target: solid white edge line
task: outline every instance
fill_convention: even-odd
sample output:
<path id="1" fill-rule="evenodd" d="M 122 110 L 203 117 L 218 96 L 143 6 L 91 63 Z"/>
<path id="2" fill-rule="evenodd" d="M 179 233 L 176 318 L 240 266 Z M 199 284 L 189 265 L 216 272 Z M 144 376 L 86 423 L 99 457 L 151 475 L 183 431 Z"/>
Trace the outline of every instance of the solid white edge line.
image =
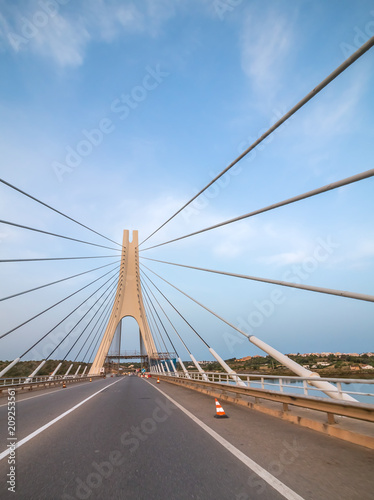
<path id="1" fill-rule="evenodd" d="M 24 401 L 27 401 L 36 398 L 48 395 L 61 391 L 61 388 L 51 391 L 48 389 L 46 389 L 46 391 L 50 391 L 42 394 L 39 394 L 34 396 L 28 397 L 21 399 L 16 399 L 16 404 L 18 404 Z M 77 388 L 82 386 L 80 384 L 70 385 L 69 383 L 69 389 L 72 389 Z M 8 403 L 4 403 L 6 404 L 0 405 L 0 408 L 8 405 Z M 19 395 L 24 395 L 25 393 L 21 394 Z M 3 396 L 4 398 L 5 400 L 5 396 Z"/>
<path id="2" fill-rule="evenodd" d="M 168 395 L 151 383 L 147 381 L 154 389 L 158 391 L 184 413 L 218 442 L 230 452 L 245 465 L 288 500 L 305 500 L 300 496 L 259 465 L 238 449 L 190 412 Z"/>
<path id="3" fill-rule="evenodd" d="M 16 404 L 20 403 L 24 401 L 26 401 L 30 399 L 34 399 L 35 398 L 44 396 L 48 394 L 52 394 L 61 390 L 59 388 L 48 393 L 45 393 L 37 395 L 22 399 L 18 400 L 16 400 Z M 0 409 L 1 408 L 8 405 L 8 403 L 7 403 L 0 405 Z M 4 395 L 3 397 L 5 398 Z M 75 387 L 77 387 L 76 385 Z"/>
<path id="4" fill-rule="evenodd" d="M 124 379 L 120 379 L 104 387 L 98 391 L 71 408 L 52 420 L 16 443 L 15 450 L 42 432 L 63 418 L 94 397 L 100 393 L 104 390 L 119 382 Z M 0 453 L 0 461 L 7 456 L 10 452 L 10 448 Z"/>

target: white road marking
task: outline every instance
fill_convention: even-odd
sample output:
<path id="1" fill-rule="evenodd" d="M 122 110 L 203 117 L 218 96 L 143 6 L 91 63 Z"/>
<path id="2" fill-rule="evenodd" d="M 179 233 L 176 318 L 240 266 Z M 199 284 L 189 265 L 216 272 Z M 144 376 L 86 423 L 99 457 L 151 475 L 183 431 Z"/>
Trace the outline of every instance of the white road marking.
<path id="1" fill-rule="evenodd" d="M 58 390 L 54 390 L 47 393 L 41 394 L 27 398 L 17 400 L 16 403 L 17 404 L 23 401 L 28 401 L 26 400 L 33 399 L 39 397 L 44 396 L 48 394 L 53 394 L 54 392 L 58 392 Z M 7 402 L 6 404 L 0 405 L 0 408 L 4 406 L 7 406 Z"/>
<path id="2" fill-rule="evenodd" d="M 39 397 L 41 397 L 47 395 L 53 394 L 53 393 L 61 391 L 61 388 L 57 389 L 52 391 L 46 392 L 42 394 L 37 395 L 22 399 L 18 399 L 16 400 L 16 404 L 25 401 Z M 78 388 L 76 387 L 81 387 L 81 385 L 80 384 L 70 385 L 70 383 L 68 389 Z M 7 402 L 6 404 L 0 405 L 0 408 L 9 404 Z M 23 394 L 25 393 L 21 394 L 19 395 L 25 395 Z M 47 391 L 49 390 L 47 389 L 46 389 Z"/>
<path id="3" fill-rule="evenodd" d="M 49 422 L 33 432 L 21 440 L 17 442 L 15 448 L 18 448 L 54 424 L 69 414 L 100 393 L 106 389 L 119 382 L 124 379 L 120 379 L 104 387 L 95 393 L 85 399 L 73 407 L 63 413 Z M 0 453 L 0 461 L 7 456 L 10 452 L 10 448 Z"/>
<path id="4" fill-rule="evenodd" d="M 197 424 L 245 465 L 288 500 L 304 500 L 303 498 L 284 484 L 238 449 L 203 422 L 168 395 L 151 383 L 147 381 L 154 389 L 158 391 Z"/>

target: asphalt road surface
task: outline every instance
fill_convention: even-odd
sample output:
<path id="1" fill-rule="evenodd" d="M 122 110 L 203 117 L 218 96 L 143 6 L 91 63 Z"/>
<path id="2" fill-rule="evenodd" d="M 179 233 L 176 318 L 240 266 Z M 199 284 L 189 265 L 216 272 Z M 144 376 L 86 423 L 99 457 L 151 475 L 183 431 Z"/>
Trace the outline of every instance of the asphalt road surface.
<path id="1" fill-rule="evenodd" d="M 370 450 L 319 434 L 266 415 L 227 403 L 222 404 L 229 418 L 216 420 L 214 398 L 166 383 L 156 384 L 155 379 L 146 380 L 133 376 L 110 378 L 70 386 L 52 391 L 37 392 L 16 397 L 16 437 L 20 446 L 6 456 L 8 434 L 6 397 L 0 400 L 0 498 L 33 499 L 73 499 L 176 500 L 191 499 L 276 500 L 286 498 L 290 500 L 338 500 L 372 499 L 374 488 L 373 475 L 374 455 Z M 11 460 L 15 455 L 15 493 L 9 490 Z"/>

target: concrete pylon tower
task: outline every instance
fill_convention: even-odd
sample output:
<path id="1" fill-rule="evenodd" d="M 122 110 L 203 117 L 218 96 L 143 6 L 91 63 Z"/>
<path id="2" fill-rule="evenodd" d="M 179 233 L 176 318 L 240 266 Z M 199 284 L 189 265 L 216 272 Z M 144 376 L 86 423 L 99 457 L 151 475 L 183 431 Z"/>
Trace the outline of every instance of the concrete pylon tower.
<path id="1" fill-rule="evenodd" d="M 129 240 L 129 231 L 124 229 L 123 238 L 123 245 L 120 272 L 116 294 L 109 321 L 105 332 L 92 365 L 90 370 L 89 375 L 98 375 L 103 366 L 115 333 L 117 326 L 122 319 L 127 316 L 133 317 L 137 322 L 139 326 L 140 337 L 149 358 L 158 358 L 158 354 L 148 323 L 142 297 L 139 268 L 138 237 L 138 231 L 133 231 L 132 241 Z"/>

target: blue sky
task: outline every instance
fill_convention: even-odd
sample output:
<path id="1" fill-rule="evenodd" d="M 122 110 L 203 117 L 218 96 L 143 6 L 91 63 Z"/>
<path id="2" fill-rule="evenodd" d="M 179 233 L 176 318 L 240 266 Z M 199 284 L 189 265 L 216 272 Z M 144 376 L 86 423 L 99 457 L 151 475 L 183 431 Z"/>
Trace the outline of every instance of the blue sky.
<path id="1" fill-rule="evenodd" d="M 120 243 L 123 229 L 138 229 L 142 241 L 374 33 L 374 9 L 371 1 L 221 1 L 145 0 L 137 2 L 121 1 L 1 1 L 0 6 L 0 115 L 1 177 Z M 339 77 L 201 197 L 155 235 L 142 248 L 168 240 L 372 168 L 374 125 L 373 48 Z M 372 178 L 205 234 L 143 252 L 144 256 L 173 262 L 362 293 L 373 294 L 374 247 Z M 373 304 L 182 269 L 144 261 L 149 267 L 236 325 L 286 353 L 320 351 L 361 352 L 373 350 Z M 117 253 L 0 225 L 1 258 L 19 258 L 113 254 Z M 103 244 L 103 240 L 0 184 L 1 219 Z M 99 259 L 90 261 L 2 264 L 1 297 L 112 262 Z M 158 284 L 199 332 L 224 358 L 246 356 L 260 351 L 158 280 Z M 99 272 L 1 303 L 2 334 L 106 271 Z M 1 340 L 1 359 L 16 357 L 85 298 L 84 294 Z M 199 359 L 210 359 L 209 354 L 173 313 L 169 313 L 188 345 Z M 137 348 L 137 332 L 129 325 L 124 347 Z M 58 336 L 55 331 L 49 343 L 31 354 L 36 358 L 49 353 Z M 69 340 L 56 353 L 60 359 L 73 343 Z M 174 341 L 183 359 L 187 357 L 178 340 Z"/>

